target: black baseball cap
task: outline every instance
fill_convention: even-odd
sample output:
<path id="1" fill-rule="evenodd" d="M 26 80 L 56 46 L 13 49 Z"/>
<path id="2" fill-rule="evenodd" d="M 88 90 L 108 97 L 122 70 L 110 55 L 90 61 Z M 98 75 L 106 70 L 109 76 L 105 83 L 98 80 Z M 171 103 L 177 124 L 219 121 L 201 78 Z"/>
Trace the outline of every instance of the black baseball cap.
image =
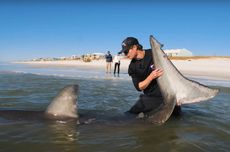
<path id="1" fill-rule="evenodd" d="M 124 53 L 126 55 L 127 55 L 130 48 L 134 45 L 138 45 L 139 43 L 137 39 L 133 37 L 127 37 L 124 41 L 123 39 L 122 45 L 122 49 L 119 53 L 119 54 Z"/>

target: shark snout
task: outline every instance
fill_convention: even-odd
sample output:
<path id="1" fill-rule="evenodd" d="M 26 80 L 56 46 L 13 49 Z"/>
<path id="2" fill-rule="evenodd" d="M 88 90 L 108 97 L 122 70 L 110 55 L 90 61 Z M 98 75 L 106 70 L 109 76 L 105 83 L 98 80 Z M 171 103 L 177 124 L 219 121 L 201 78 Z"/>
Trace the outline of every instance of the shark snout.
<path id="1" fill-rule="evenodd" d="M 79 86 L 77 85 L 67 85 L 61 90 L 49 105 L 46 110 L 46 114 L 55 116 L 56 118 L 61 117 L 78 117 L 77 110 L 77 99 L 79 91 Z"/>

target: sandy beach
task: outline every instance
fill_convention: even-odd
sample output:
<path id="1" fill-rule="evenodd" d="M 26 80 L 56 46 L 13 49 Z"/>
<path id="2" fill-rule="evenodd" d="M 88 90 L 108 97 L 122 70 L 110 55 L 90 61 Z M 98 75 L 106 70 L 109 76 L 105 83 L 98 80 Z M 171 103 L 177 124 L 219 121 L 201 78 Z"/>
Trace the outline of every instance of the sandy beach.
<path id="1" fill-rule="evenodd" d="M 230 80 L 230 57 L 208 57 L 206 58 L 205 57 L 201 58 L 179 59 L 171 59 L 171 60 L 176 67 L 177 67 L 180 72 L 186 76 L 194 77 L 198 77 L 210 79 L 223 80 Z M 105 69 L 105 60 L 96 60 L 89 62 L 85 62 L 77 60 L 69 60 L 67 61 L 32 61 L 18 62 L 16 63 L 22 64 L 26 64 L 35 67 L 71 67 L 92 69 Z M 122 59 L 121 62 L 121 72 L 125 72 L 127 73 L 128 66 L 131 60 L 127 59 Z M 112 70 L 114 65 L 112 63 Z"/>

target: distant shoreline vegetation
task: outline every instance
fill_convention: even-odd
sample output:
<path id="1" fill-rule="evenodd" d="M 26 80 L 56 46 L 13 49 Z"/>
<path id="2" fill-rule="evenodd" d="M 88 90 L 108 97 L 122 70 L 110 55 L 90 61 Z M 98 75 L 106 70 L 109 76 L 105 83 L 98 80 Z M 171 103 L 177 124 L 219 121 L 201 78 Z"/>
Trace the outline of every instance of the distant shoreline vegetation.
<path id="1" fill-rule="evenodd" d="M 28 60 L 31 61 L 70 61 L 75 60 L 87 62 L 91 62 L 92 60 L 96 60 L 105 59 L 105 54 L 103 53 L 95 53 L 91 54 L 88 54 L 79 56 L 75 55 L 73 55 L 69 57 L 64 57 L 54 58 L 50 57 L 46 58 L 39 58 Z"/>

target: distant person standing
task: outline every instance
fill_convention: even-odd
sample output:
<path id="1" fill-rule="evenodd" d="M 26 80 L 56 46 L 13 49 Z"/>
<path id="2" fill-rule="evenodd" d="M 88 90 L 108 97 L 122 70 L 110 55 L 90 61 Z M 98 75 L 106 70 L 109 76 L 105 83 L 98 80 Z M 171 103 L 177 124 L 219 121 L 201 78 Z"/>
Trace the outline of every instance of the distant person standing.
<path id="1" fill-rule="evenodd" d="M 116 70 L 119 77 L 120 67 L 120 57 L 118 52 L 117 56 L 116 54 L 113 61 L 114 61 L 114 76 L 116 74 Z"/>
<path id="2" fill-rule="evenodd" d="M 111 64 L 113 60 L 112 55 L 111 56 L 110 52 L 109 50 L 105 56 L 106 60 L 106 73 L 111 73 Z"/>

